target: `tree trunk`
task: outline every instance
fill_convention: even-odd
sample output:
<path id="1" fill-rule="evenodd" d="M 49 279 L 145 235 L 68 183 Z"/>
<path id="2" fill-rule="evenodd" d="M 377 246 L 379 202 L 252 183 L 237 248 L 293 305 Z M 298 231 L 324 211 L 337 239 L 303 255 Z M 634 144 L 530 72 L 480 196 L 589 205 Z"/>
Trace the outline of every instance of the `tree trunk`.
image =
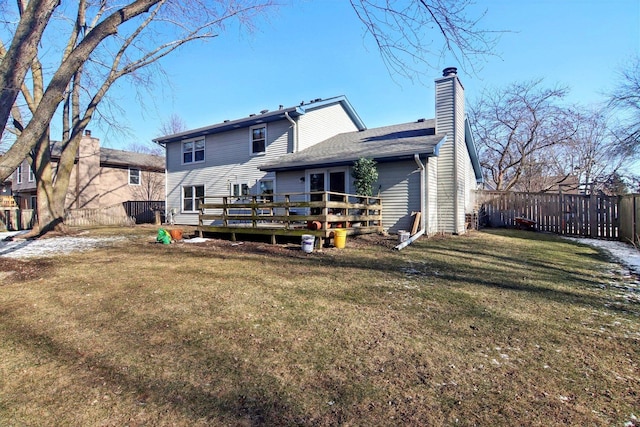
<path id="1" fill-rule="evenodd" d="M 36 176 L 37 218 L 37 224 L 33 231 L 39 235 L 43 235 L 51 231 L 57 231 L 66 233 L 66 227 L 64 225 L 64 206 L 65 198 L 56 197 L 50 153 L 50 142 L 49 133 L 47 132 L 36 145 L 33 158 L 34 172 Z M 66 194 L 66 188 L 63 194 Z"/>

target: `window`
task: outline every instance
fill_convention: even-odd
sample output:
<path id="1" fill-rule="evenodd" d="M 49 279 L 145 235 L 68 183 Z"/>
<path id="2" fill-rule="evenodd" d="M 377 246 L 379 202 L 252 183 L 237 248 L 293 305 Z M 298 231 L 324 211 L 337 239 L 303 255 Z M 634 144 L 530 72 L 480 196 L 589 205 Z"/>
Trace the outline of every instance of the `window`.
<path id="1" fill-rule="evenodd" d="M 266 150 L 266 125 L 261 125 L 257 126 L 250 127 L 251 145 L 251 155 L 264 154 Z"/>
<path id="2" fill-rule="evenodd" d="M 20 164 L 17 169 L 16 172 L 16 182 L 17 184 L 21 184 L 22 182 L 22 164 Z"/>
<path id="3" fill-rule="evenodd" d="M 129 184 L 132 185 L 139 185 L 141 184 L 141 180 L 140 169 L 130 168 L 129 171 Z"/>
<path id="4" fill-rule="evenodd" d="M 264 197 L 262 198 L 266 201 L 272 202 L 273 200 L 274 188 L 274 181 L 272 180 L 260 180 L 259 185 L 259 187 L 260 195 Z"/>
<path id="5" fill-rule="evenodd" d="M 29 168 L 29 172 L 28 181 L 30 182 L 34 182 L 35 180 L 35 175 L 32 167 Z"/>
<path id="6" fill-rule="evenodd" d="M 242 183 L 237 183 L 232 185 L 232 196 L 237 197 L 247 196 L 249 193 L 249 188 L 248 184 Z"/>
<path id="7" fill-rule="evenodd" d="M 204 197 L 204 186 L 186 186 L 182 187 L 183 193 L 182 201 L 183 199 L 182 208 L 182 212 L 197 212 L 200 206 L 200 202 Z"/>
<path id="8" fill-rule="evenodd" d="M 203 162 L 205 158 L 205 139 L 198 139 L 200 140 L 195 140 L 183 142 L 182 146 L 183 164 Z"/>

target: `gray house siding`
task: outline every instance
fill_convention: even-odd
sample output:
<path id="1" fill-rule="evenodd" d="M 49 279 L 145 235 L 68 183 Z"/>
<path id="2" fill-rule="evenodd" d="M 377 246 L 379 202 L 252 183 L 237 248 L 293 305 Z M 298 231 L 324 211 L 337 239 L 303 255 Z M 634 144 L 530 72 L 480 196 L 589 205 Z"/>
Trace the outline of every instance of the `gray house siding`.
<path id="1" fill-rule="evenodd" d="M 298 135 L 299 139 L 298 144 L 298 151 L 302 150 L 318 143 L 338 134 L 346 132 L 357 131 L 358 128 L 346 112 L 341 103 L 336 104 L 321 108 L 309 111 L 298 118 Z"/>
<path id="2" fill-rule="evenodd" d="M 420 179 L 421 175 L 420 170 L 412 159 L 407 161 L 378 164 L 379 179 L 377 185 L 380 186 L 380 194 L 382 198 L 383 208 L 383 226 L 389 233 L 396 233 L 400 230 L 405 230 L 410 231 L 413 225 L 414 217 L 410 215 L 413 212 L 419 212 L 421 200 L 420 193 Z"/>
<path id="3" fill-rule="evenodd" d="M 426 165 L 426 181 L 427 179 L 426 187 L 427 191 L 426 210 L 425 214 L 427 215 L 425 227 L 427 235 L 435 234 L 440 231 L 438 217 L 438 163 L 439 159 L 436 157 L 430 157 Z"/>
<path id="4" fill-rule="evenodd" d="M 464 90 L 456 75 L 451 75 L 436 80 L 436 133 L 447 133 L 447 139 L 440 149 L 438 164 L 438 218 L 440 231 L 452 233 L 464 233 L 465 220 L 465 199 L 467 190 L 466 165 L 469 156 L 465 142 L 464 113 Z"/>
<path id="5" fill-rule="evenodd" d="M 377 164 L 379 176 L 378 182 L 374 184 L 374 194 L 377 194 L 379 188 L 383 203 L 383 227 L 392 233 L 402 230 L 411 230 L 415 218 L 410 213 L 420 211 L 421 198 L 420 193 L 420 171 L 414 160 L 384 163 Z M 297 171 L 277 172 L 278 194 L 293 194 L 307 191 L 305 182 L 300 179 L 305 176 L 307 171 L 301 170 Z M 353 179 L 349 168 L 348 175 L 348 187 L 353 189 Z M 302 195 L 292 196 L 291 201 L 302 199 Z"/>
<path id="6" fill-rule="evenodd" d="M 474 212 L 476 208 L 475 190 L 477 190 L 478 186 L 474 171 L 473 166 L 470 159 L 465 162 L 466 168 L 466 187 L 464 205 L 465 214 Z"/>
<path id="7" fill-rule="evenodd" d="M 218 196 L 229 195 L 233 184 L 247 184 L 251 194 L 258 194 L 258 180 L 275 178 L 275 174 L 268 174 L 259 170 L 259 166 L 264 162 L 286 154 L 288 145 L 288 131 L 291 124 L 287 121 L 278 121 L 267 124 L 266 143 L 265 155 L 250 155 L 250 132 L 248 128 L 242 128 L 227 132 L 205 136 L 205 161 L 200 163 L 182 164 L 182 142 L 176 142 L 167 144 L 167 195 L 167 209 L 176 209 L 177 215 L 173 217 L 175 222 L 180 224 L 197 225 L 198 221 L 198 213 L 182 212 L 182 187 L 187 186 L 204 186 L 205 196 Z"/>
<path id="8" fill-rule="evenodd" d="M 465 226 L 465 206 L 467 195 L 472 190 L 468 184 L 469 169 L 468 166 L 470 161 L 465 140 L 465 121 L 464 116 L 465 106 L 464 91 L 457 77 L 455 80 L 455 108 L 454 113 L 456 118 L 455 123 L 456 164 L 455 174 L 455 178 L 458 184 L 456 193 L 457 203 L 455 207 L 456 211 L 455 214 L 457 219 L 454 225 L 454 233 L 463 233 L 466 231 Z"/>

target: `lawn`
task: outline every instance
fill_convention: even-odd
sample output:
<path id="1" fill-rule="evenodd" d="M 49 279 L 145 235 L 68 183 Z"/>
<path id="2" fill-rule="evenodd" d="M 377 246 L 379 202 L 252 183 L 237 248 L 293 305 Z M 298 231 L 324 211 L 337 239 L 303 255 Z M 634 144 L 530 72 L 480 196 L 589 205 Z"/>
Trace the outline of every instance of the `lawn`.
<path id="1" fill-rule="evenodd" d="M 154 229 L 91 231 L 127 235 L 114 247 L 25 262 L 0 258 L 0 425 L 124 426 L 385 425 L 538 426 L 563 425 L 624 426 L 640 414 L 640 305 L 624 289 L 625 277 L 596 249 L 539 233 L 500 230 L 420 240 L 402 251 L 392 251 L 387 243 L 349 238 L 345 249 L 327 249 L 306 255 L 298 247 L 216 241 L 199 244 L 156 245 Z"/>

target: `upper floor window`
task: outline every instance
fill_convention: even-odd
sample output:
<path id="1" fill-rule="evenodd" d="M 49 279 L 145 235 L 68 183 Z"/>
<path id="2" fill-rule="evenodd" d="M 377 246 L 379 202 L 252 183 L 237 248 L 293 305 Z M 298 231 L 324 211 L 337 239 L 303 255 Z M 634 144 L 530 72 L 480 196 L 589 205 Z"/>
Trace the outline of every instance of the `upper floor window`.
<path id="1" fill-rule="evenodd" d="M 16 174 L 16 182 L 17 184 L 21 184 L 22 182 L 22 164 L 21 164 L 17 167 Z"/>
<path id="2" fill-rule="evenodd" d="M 35 175 L 32 167 L 29 168 L 29 172 L 28 181 L 30 182 L 34 182 L 35 180 Z"/>
<path id="3" fill-rule="evenodd" d="M 197 140 L 187 141 L 182 143 L 182 150 L 183 164 L 195 163 L 199 162 L 203 162 L 205 158 L 205 139 L 199 139 Z"/>
<path id="4" fill-rule="evenodd" d="M 129 168 L 129 184 L 132 185 L 140 185 L 141 183 L 141 173 L 140 169 L 133 168 Z"/>
<path id="5" fill-rule="evenodd" d="M 251 153 L 252 155 L 265 153 L 266 149 L 266 124 L 254 126 L 250 127 L 251 147 Z"/>

